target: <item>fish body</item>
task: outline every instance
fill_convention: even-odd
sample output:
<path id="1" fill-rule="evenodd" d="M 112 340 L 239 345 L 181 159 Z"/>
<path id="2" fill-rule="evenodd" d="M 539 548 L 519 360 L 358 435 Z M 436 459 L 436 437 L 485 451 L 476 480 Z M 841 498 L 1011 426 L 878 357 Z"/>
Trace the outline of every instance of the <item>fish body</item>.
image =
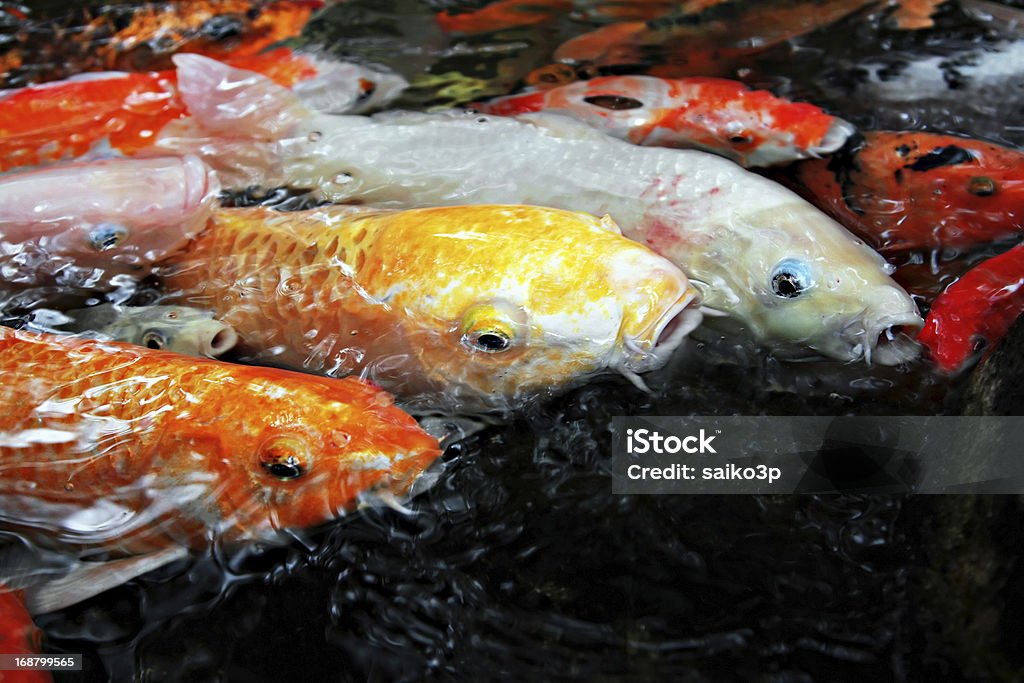
<path id="1" fill-rule="evenodd" d="M 0 653 L 7 655 L 18 655 L 23 656 L 38 655 L 40 651 L 40 632 L 35 626 L 21 598 L 16 592 L 9 591 L 0 584 Z M 53 679 L 46 670 L 0 670 L 0 683 L 49 683 Z"/>
<path id="2" fill-rule="evenodd" d="M 830 153 L 839 149 L 853 132 L 853 126 L 810 104 L 789 102 L 766 91 L 753 91 L 737 81 L 709 78 L 668 79 L 645 76 L 610 76 L 504 97 L 471 106 L 477 110 L 496 115 L 510 116 L 542 110 L 570 115 L 612 136 L 642 145 L 703 149 L 727 157 L 747 167 L 773 165 Z"/>
<path id="3" fill-rule="evenodd" d="M 911 249 L 956 248 L 995 241 L 1021 232 L 1024 227 L 1024 152 L 979 140 L 931 133 L 874 131 L 865 133 L 862 141 L 832 158 L 801 162 L 796 171 L 796 183 L 816 204 L 875 247 L 886 252 Z"/>
<path id="4" fill-rule="evenodd" d="M 572 7 L 572 0 L 499 0 L 478 9 L 465 12 L 454 12 L 447 10 L 437 13 L 436 19 L 441 29 L 447 33 L 455 33 L 473 35 L 544 23 L 551 20 L 559 14 L 568 12 Z"/>
<path id="5" fill-rule="evenodd" d="M 244 184 L 283 184 L 312 189 L 334 202 L 365 202 L 394 208 L 439 205 L 524 203 L 611 216 L 627 236 L 645 244 L 680 267 L 703 290 L 705 306 L 731 316 L 779 355 L 821 354 L 843 360 L 867 358 L 890 363 L 905 344 L 889 345 L 884 353 L 874 353 L 879 338 L 900 327 L 916 330 L 922 324 L 912 300 L 889 278 L 884 261 L 835 222 L 790 191 L 717 156 L 690 150 L 673 150 L 627 144 L 561 115 L 540 113 L 507 118 L 460 112 L 433 114 L 395 113 L 370 117 L 310 115 L 284 89 L 201 57 L 178 55 L 183 93 L 193 110 L 191 134 L 159 141 L 174 150 L 196 149 Z M 266 118 L 243 117 L 222 94 L 235 78 L 248 84 L 247 102 L 259 101 Z M 252 131 L 239 155 L 239 140 L 245 130 Z"/>
<path id="6" fill-rule="evenodd" d="M 5 54 L 0 57 L 4 83 L 7 87 L 63 79 L 75 73 L 116 70 L 145 71 L 168 69 L 170 56 L 179 52 L 198 53 L 221 59 L 255 56 L 281 41 L 298 36 L 314 11 L 326 4 L 317 0 L 188 0 L 106 5 L 101 12 L 72 12 L 66 16 L 49 20 L 25 19 L 7 44 Z"/>
<path id="7" fill-rule="evenodd" d="M 654 75 L 675 77 L 694 76 L 730 76 L 733 69 L 747 63 L 754 55 L 782 42 L 825 26 L 875 2 L 877 0 L 779 0 L 772 2 L 748 2 L 729 0 L 690 14 L 671 14 L 647 21 L 627 21 L 610 24 L 571 39 L 560 46 L 553 55 L 556 61 L 588 64 L 598 67 L 625 65 L 661 65 L 651 71 Z"/>
<path id="8" fill-rule="evenodd" d="M 358 495 L 375 487 L 389 487 L 401 493 L 439 453 L 438 445 L 381 390 L 354 379 L 331 380 L 267 368 L 246 367 L 109 342 L 0 329 L 0 506 L 0 522 L 45 546 L 67 549 L 71 553 L 116 556 L 158 552 L 169 547 L 204 548 L 211 542 L 274 541 L 284 529 L 310 528 L 338 517 L 355 504 Z"/>
<path id="9" fill-rule="evenodd" d="M 0 281 L 20 286 L 32 286 L 51 282 L 97 289 L 115 287 L 119 276 L 143 277 L 154 262 L 183 247 L 204 227 L 218 198 L 219 184 L 208 167 L 193 155 L 65 163 L 0 177 Z"/>
<path id="10" fill-rule="evenodd" d="M 0 170 L 39 165 L 82 156 L 94 149 L 111 150 L 130 156 L 151 148 L 156 137 L 169 123 L 187 115 L 187 108 L 179 96 L 176 70 L 156 72 L 100 72 L 0 93 Z M 372 108 L 394 97 L 406 82 L 396 75 L 379 72 L 358 65 L 332 62 L 280 48 L 266 53 L 232 57 L 229 62 L 239 68 L 263 74 L 293 91 L 312 109 L 327 112 L 357 112 Z"/>
<path id="11" fill-rule="evenodd" d="M 974 267 L 952 284 L 935 300 L 918 339 L 928 350 L 930 356 L 940 370 L 950 373 L 963 369 L 969 361 L 976 358 L 981 347 L 991 350 L 1024 311 L 1024 246 L 1019 245 Z"/>
<path id="12" fill-rule="evenodd" d="M 255 354 L 255 360 L 327 375 L 361 374 L 408 400 L 423 400 L 467 410 L 502 409 L 522 398 L 564 386 L 603 371 L 618 370 L 629 377 L 661 366 L 701 317 L 695 290 L 672 263 L 621 236 L 614 224 L 581 214 L 527 206 L 468 206 L 394 212 L 339 206 L 285 214 L 262 208 L 221 210 L 187 253 L 171 261 L 161 276 L 174 301 L 207 309 L 239 333 L 241 351 Z"/>
<path id="13" fill-rule="evenodd" d="M 217 357 L 232 349 L 238 343 L 238 336 L 231 327 L 213 318 L 212 312 L 181 306 L 149 306 L 129 307 L 112 304 L 102 304 L 88 308 L 67 311 L 65 315 L 68 320 L 61 328 L 71 332 L 96 334 L 114 341 L 120 341 L 157 350 L 164 350 L 185 355 Z"/>

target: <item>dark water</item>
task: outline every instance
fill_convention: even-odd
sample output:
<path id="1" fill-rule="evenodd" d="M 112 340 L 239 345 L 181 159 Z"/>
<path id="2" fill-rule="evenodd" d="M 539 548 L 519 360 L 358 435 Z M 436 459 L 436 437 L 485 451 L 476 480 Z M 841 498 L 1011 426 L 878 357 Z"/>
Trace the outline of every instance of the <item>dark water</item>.
<path id="1" fill-rule="evenodd" d="M 288 547 L 212 555 L 172 565 L 73 608 L 39 618 L 49 652 L 84 652 L 88 680 L 196 681 L 361 680 L 674 680 L 678 681 L 1021 680 L 1024 673 L 1021 497 L 735 496 L 616 496 L 611 494 L 611 417 L 635 414 L 957 414 L 963 382 L 935 376 L 923 362 L 889 369 L 827 363 L 791 365 L 709 333 L 650 380 L 652 395 L 615 380 L 600 381 L 528 408 L 508 427 L 491 427 L 447 449 L 436 485 L 408 503 L 411 515 L 388 509 L 367 509 Z M 414 85 L 398 106 L 421 108 L 452 106 L 513 90 L 531 70 L 546 65 L 559 42 L 592 26 L 563 16 L 543 25 L 465 38 L 444 36 L 431 13 L 456 3 L 360 0 L 333 7 L 310 25 L 304 38 L 344 57 L 384 64 L 402 72 Z M 907 114 L 909 125 L 1020 143 L 1020 132 L 999 119 L 1007 104 L 948 100 L 935 112 L 924 106 L 907 113 L 860 100 L 842 84 L 860 62 L 881 55 L 918 55 L 1002 40 L 991 26 L 975 21 L 951 4 L 940 13 L 936 29 L 909 34 L 888 30 L 861 14 L 761 54 L 750 62 L 749 81 L 817 102 L 867 128 Z M 37 9 L 56 13 L 63 3 L 49 2 Z"/>

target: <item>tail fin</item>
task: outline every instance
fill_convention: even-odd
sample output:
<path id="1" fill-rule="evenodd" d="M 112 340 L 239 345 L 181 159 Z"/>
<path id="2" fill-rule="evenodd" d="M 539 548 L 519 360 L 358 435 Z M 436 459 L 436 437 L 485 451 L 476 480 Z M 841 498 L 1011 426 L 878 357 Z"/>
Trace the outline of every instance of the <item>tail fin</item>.
<path id="1" fill-rule="evenodd" d="M 286 137 L 312 114 L 290 90 L 257 73 L 236 68 L 203 56 L 192 54 L 178 54 L 173 59 L 176 64 L 179 94 L 189 110 L 189 116 L 169 122 L 159 135 L 154 148 L 166 152 L 197 155 L 214 170 L 222 186 L 228 189 L 240 189 L 252 186 L 272 187 L 283 183 L 277 142 Z"/>
<path id="2" fill-rule="evenodd" d="M 179 92 L 191 116 L 205 131 L 236 137 L 240 135 L 275 138 L 287 132 L 310 113 L 290 90 L 255 72 L 235 68 L 213 59 L 194 54 L 180 54 L 173 57 L 177 70 Z"/>

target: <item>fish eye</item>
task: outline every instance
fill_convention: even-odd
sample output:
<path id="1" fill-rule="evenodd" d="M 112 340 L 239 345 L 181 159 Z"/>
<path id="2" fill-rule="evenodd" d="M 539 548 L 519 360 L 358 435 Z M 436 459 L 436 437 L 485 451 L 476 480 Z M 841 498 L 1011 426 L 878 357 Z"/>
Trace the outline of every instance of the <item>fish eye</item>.
<path id="1" fill-rule="evenodd" d="M 505 352 L 512 348 L 517 341 L 516 320 L 514 314 L 508 314 L 501 308 L 492 304 L 475 305 L 464 314 L 461 330 L 461 343 L 466 347 L 472 350 L 491 354 Z"/>
<path id="2" fill-rule="evenodd" d="M 754 142 L 754 138 L 753 135 L 747 132 L 743 132 L 728 136 L 728 143 L 735 145 L 748 145 Z"/>
<path id="3" fill-rule="evenodd" d="M 463 335 L 463 344 L 473 349 L 487 353 L 499 353 L 509 349 L 512 343 L 510 338 L 501 330 L 491 330 L 477 331 Z"/>
<path id="4" fill-rule="evenodd" d="M 89 233 L 88 238 L 90 245 L 95 249 L 99 251 L 103 251 L 111 249 L 121 242 L 128 234 L 128 230 L 123 226 L 112 223 L 103 223 L 98 225 Z"/>
<path id="5" fill-rule="evenodd" d="M 814 284 L 806 265 L 798 261 L 786 259 L 778 263 L 774 269 L 770 278 L 772 290 L 776 296 L 784 298 L 795 298 L 799 296 Z"/>
<path id="6" fill-rule="evenodd" d="M 166 346 L 167 340 L 163 334 L 156 330 L 147 330 L 142 337 L 142 345 L 148 348 L 156 350 L 162 349 Z"/>
<path id="7" fill-rule="evenodd" d="M 267 473 L 283 481 L 293 480 L 303 476 L 308 469 L 308 450 L 300 439 L 289 437 L 278 437 L 272 439 L 264 445 L 260 452 L 260 464 Z"/>
<path id="8" fill-rule="evenodd" d="M 995 182 L 992 178 L 984 176 L 971 177 L 968 183 L 968 191 L 973 194 L 980 197 L 985 197 L 993 195 L 997 191 L 997 186 Z"/>
<path id="9" fill-rule="evenodd" d="M 644 106 L 642 102 L 633 98 L 615 95 L 598 95 L 584 98 L 584 102 L 602 108 L 615 111 L 641 108 Z"/>

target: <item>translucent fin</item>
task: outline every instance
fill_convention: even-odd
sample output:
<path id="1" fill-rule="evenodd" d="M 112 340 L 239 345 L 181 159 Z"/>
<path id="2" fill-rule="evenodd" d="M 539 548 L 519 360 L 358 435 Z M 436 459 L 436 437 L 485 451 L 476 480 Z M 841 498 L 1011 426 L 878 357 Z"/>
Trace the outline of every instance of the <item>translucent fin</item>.
<path id="1" fill-rule="evenodd" d="M 188 549 L 181 547 L 173 547 L 155 553 L 136 557 L 93 564 L 86 562 L 80 563 L 63 576 L 25 589 L 25 604 L 30 613 L 34 616 L 66 608 L 123 584 L 130 580 L 188 556 Z"/>

